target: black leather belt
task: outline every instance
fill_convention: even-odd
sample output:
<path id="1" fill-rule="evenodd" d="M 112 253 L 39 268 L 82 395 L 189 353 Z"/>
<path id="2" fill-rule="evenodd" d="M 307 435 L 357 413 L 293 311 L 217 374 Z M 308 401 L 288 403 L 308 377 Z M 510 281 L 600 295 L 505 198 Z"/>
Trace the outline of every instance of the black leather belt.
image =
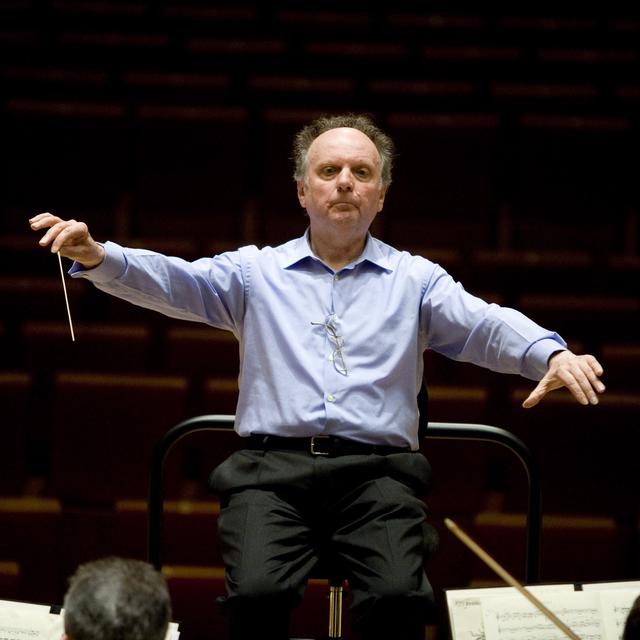
<path id="1" fill-rule="evenodd" d="M 410 448 L 368 444 L 332 436 L 290 437 L 254 434 L 248 437 L 246 448 L 250 449 L 271 450 L 294 450 L 305 451 L 316 456 L 367 455 L 373 454 L 385 455 L 411 452 Z"/>

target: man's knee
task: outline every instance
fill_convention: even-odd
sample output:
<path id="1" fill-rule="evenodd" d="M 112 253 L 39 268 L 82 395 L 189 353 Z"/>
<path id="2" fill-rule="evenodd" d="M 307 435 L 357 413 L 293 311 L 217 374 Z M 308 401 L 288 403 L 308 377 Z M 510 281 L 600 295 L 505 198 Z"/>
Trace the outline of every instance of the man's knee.
<path id="1" fill-rule="evenodd" d="M 433 596 L 432 589 L 426 577 L 419 578 L 415 576 L 401 575 L 386 575 L 383 580 L 377 580 L 368 584 L 366 593 L 363 599 L 372 602 L 397 602 L 417 600 L 430 600 Z"/>
<path id="2" fill-rule="evenodd" d="M 269 575 L 258 572 L 252 574 L 242 579 L 233 589 L 232 596 L 249 600 L 267 600 L 272 601 L 291 600 L 295 600 L 295 589 L 292 589 L 290 585 L 273 579 Z"/>
<path id="3" fill-rule="evenodd" d="M 353 627 L 367 640 L 387 640 L 392 637 L 401 640 L 423 640 L 425 632 L 425 625 L 433 613 L 433 595 L 430 590 L 405 591 L 399 582 L 376 593 L 367 594 L 358 607 L 354 605 L 352 610 Z"/>
<path id="4" fill-rule="evenodd" d="M 418 624 L 427 619 L 433 608 L 433 592 L 430 584 L 426 577 L 418 578 L 405 575 L 397 575 L 369 584 L 365 591 L 354 595 L 353 610 L 355 619 L 367 625 L 385 624 L 385 620 L 390 616 L 393 620 L 399 617 L 414 621 Z"/>
<path id="5" fill-rule="evenodd" d="M 251 608 L 256 607 L 272 607 L 290 609 L 298 605 L 302 600 L 304 585 L 296 586 L 293 581 L 282 575 L 278 575 L 256 566 L 253 570 L 241 575 L 236 572 L 227 572 L 227 589 L 229 602 L 244 603 Z"/>

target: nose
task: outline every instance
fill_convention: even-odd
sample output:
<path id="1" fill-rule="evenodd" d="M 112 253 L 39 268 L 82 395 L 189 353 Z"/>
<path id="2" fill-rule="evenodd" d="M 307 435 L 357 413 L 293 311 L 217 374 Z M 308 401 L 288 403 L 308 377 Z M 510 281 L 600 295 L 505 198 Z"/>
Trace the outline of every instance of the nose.
<path id="1" fill-rule="evenodd" d="M 341 171 L 338 176 L 337 183 L 337 187 L 339 191 L 352 191 L 354 183 L 352 174 L 349 168 L 345 167 Z"/>

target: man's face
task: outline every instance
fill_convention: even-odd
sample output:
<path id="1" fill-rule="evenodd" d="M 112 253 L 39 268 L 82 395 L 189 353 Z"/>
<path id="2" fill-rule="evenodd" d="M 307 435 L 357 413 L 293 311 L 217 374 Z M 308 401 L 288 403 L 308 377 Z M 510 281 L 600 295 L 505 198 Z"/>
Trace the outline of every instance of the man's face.
<path id="1" fill-rule="evenodd" d="M 381 183 L 381 163 L 380 156 L 373 142 L 364 134 L 358 130 L 350 128 L 336 128 L 325 132 L 314 140 L 308 151 L 306 179 L 297 183 L 299 201 L 308 213 L 312 230 L 323 228 L 339 228 L 364 235 L 377 214 L 383 207 L 385 191 Z"/>

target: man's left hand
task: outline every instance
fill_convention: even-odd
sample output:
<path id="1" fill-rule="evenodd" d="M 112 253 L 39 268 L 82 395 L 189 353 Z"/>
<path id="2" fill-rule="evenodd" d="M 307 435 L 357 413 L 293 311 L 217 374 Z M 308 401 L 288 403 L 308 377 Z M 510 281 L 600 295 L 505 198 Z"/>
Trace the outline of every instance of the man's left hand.
<path id="1" fill-rule="evenodd" d="M 593 355 L 576 355 L 570 351 L 565 350 L 555 353 L 550 357 L 548 371 L 535 388 L 522 404 L 523 408 L 530 408 L 538 404 L 550 391 L 566 386 L 580 404 L 584 405 L 593 404 L 598 404 L 598 393 L 604 392 L 605 387 L 599 378 L 603 373 L 603 368 Z"/>

